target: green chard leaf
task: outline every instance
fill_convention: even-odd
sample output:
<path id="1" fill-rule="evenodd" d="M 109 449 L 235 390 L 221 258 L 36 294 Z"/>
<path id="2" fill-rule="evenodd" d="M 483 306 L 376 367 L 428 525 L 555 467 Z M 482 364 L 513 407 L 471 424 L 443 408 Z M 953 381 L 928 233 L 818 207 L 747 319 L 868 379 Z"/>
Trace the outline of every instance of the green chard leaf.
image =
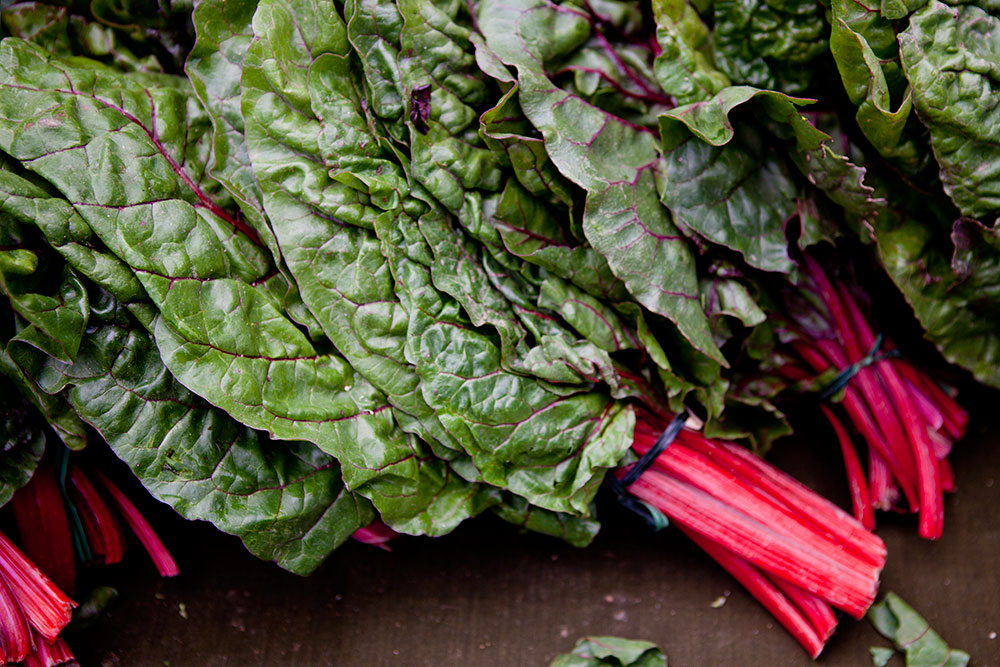
<path id="1" fill-rule="evenodd" d="M 212 176 L 223 185 L 238 202 L 242 212 L 260 238 L 265 241 L 276 259 L 279 254 L 274 236 L 265 221 L 260 188 L 254 175 L 247 150 L 242 110 L 241 85 L 244 58 L 253 36 L 251 21 L 258 2 L 254 0 L 206 0 L 199 3 L 192 16 L 198 38 L 185 65 L 185 70 L 198 97 L 211 118 L 214 130 Z"/>
<path id="2" fill-rule="evenodd" d="M 624 284 L 613 275 L 604 257 L 587 245 L 577 245 L 569 234 L 556 222 L 558 218 L 549 207 L 522 187 L 521 183 L 510 179 L 500 198 L 484 212 L 499 235 L 506 250 L 512 254 L 576 285 L 593 296 L 615 302 L 625 301 L 629 298 Z"/>
<path id="3" fill-rule="evenodd" d="M 493 512 L 502 519 L 530 531 L 561 539 L 574 546 L 584 547 L 591 543 L 598 531 L 599 525 L 597 521 L 560 512 L 555 512 L 532 505 L 522 497 L 509 495 L 499 504 L 493 508 Z"/>
<path id="4" fill-rule="evenodd" d="M 694 260 L 686 239 L 677 230 L 667 210 L 658 201 L 655 184 L 663 178 L 663 160 L 651 134 L 554 86 L 543 68 L 544 63 L 574 50 L 590 36 L 587 17 L 568 8 L 564 12 L 540 0 L 523 0 L 513 3 L 484 2 L 480 5 L 478 20 L 489 48 L 506 64 L 517 68 L 520 104 L 529 120 L 543 135 L 548 154 L 562 174 L 588 192 L 582 225 L 589 244 L 606 258 L 611 269 L 639 303 L 674 322 L 690 343 L 721 364 L 726 362 L 712 340 L 705 315 L 698 304 Z"/>
<path id="5" fill-rule="evenodd" d="M 0 390 L 5 391 L 5 398 L 0 407 L 0 507 L 10 501 L 16 491 L 29 482 L 45 451 L 46 439 L 45 434 L 38 420 L 34 417 L 31 403 L 20 396 L 16 390 L 0 377 Z M 5 373 L 4 363 L 0 359 L 0 373 Z"/>
<path id="6" fill-rule="evenodd" d="M 713 99 L 676 108 L 660 116 L 660 129 L 667 161 L 661 196 L 680 225 L 710 241 L 739 251 L 750 266 L 770 271 L 789 272 L 793 268 L 785 235 L 785 223 L 801 211 L 808 192 L 797 171 L 810 183 L 853 214 L 868 218 L 874 214 L 877 202 L 872 189 L 863 183 L 865 171 L 831 149 L 832 137 L 818 129 L 799 113 L 796 107 L 810 101 L 746 86 L 725 88 Z M 762 111 L 751 120 L 744 104 Z"/>
<path id="7" fill-rule="evenodd" d="M 667 659 L 662 650 L 654 643 L 642 640 L 633 640 L 608 636 L 591 636 L 579 640 L 571 653 L 559 656 L 552 661 L 549 667 L 666 667 Z"/>
<path id="8" fill-rule="evenodd" d="M 631 444 L 632 410 L 611 402 L 605 394 L 572 385 L 561 390 L 551 384 L 503 369 L 498 337 L 472 327 L 456 301 L 436 288 L 428 265 L 433 255 L 419 229 L 401 217 L 382 216 L 376 221 L 383 254 L 390 259 L 398 297 L 409 315 L 405 354 L 420 375 L 422 396 L 470 459 L 452 461 L 452 467 L 468 479 L 477 479 L 511 491 L 543 509 L 586 515 L 605 470 L 617 464 Z"/>
<path id="9" fill-rule="evenodd" d="M 868 6 L 852 0 L 835 0 L 832 4 L 833 19 L 830 40 L 830 48 L 851 102 L 858 106 L 856 117 L 860 130 L 881 154 L 911 167 L 916 166 L 920 159 L 919 149 L 913 138 L 904 134 L 912 105 L 912 94 L 902 75 L 895 30 L 891 22 L 881 17 L 876 6 Z M 897 109 L 892 111 L 893 98 L 898 99 Z"/>
<path id="10" fill-rule="evenodd" d="M 1000 301 L 1000 239 L 996 230 L 974 221 L 959 220 L 954 223 L 951 235 L 954 253 L 949 257 L 947 239 L 943 234 L 935 235 L 933 227 L 916 219 L 885 215 L 880 218 L 876 228 L 877 245 L 883 265 L 912 308 L 926 335 L 938 348 L 945 358 L 970 370 L 979 381 L 994 386 L 1000 386 L 1000 338 L 997 334 L 1000 315 L 997 306 Z"/>
<path id="11" fill-rule="evenodd" d="M 684 0 L 653 0 L 653 11 L 657 26 L 656 39 L 662 51 L 655 61 L 656 79 L 667 94 L 673 96 L 679 106 L 710 99 L 730 84 L 729 79 L 714 66 L 712 51 L 712 33 L 702 20 L 693 6 Z"/>
<path id="12" fill-rule="evenodd" d="M 133 324 L 108 299 L 99 305 L 99 324 L 85 342 L 74 364 L 50 360 L 37 380 L 49 393 L 63 392 L 79 415 L 100 433 L 110 446 L 131 468 L 155 497 L 170 505 L 186 518 L 210 521 L 221 530 L 239 536 L 251 552 L 302 575 L 314 570 L 332 550 L 373 517 L 369 502 L 348 492 L 341 483 L 337 461 L 307 442 L 272 442 L 185 390 L 166 369 L 149 334 Z"/>
<path id="13" fill-rule="evenodd" d="M 286 439 L 307 439 L 336 454 L 345 466 L 345 479 L 353 489 L 379 476 L 414 477 L 417 472 L 412 450 L 398 432 L 382 395 L 335 355 L 319 353 L 289 318 L 267 283 L 278 277 L 254 232 L 212 200 L 218 187 L 204 177 L 208 120 L 181 79 L 153 88 L 110 71 L 68 67 L 23 41 L 7 39 L 0 44 L 0 147 L 56 186 L 113 253 L 132 267 L 158 312 L 152 327 L 165 363 L 183 384 L 247 424 Z"/>
<path id="14" fill-rule="evenodd" d="M 811 63 L 827 52 L 827 26 L 824 15 L 824 5 L 806 0 L 716 0 L 712 5 L 714 24 L 713 36 L 715 60 L 718 67 L 734 84 L 745 84 L 761 88 L 779 89 L 792 94 L 800 93 L 808 87 L 814 70 Z"/>
<path id="15" fill-rule="evenodd" d="M 931 143 L 945 190 L 963 214 L 972 217 L 995 215 L 1000 207 L 1000 113 L 993 101 L 997 94 L 998 62 L 1000 55 L 1000 20 L 974 5 L 949 6 L 933 0 L 910 17 L 909 29 L 899 34 L 900 54 L 905 74 L 911 85 L 913 104 L 921 120 L 930 132 Z"/>
<path id="16" fill-rule="evenodd" d="M 950 648 L 942 639 L 915 610 L 894 593 L 889 592 L 882 601 L 872 606 L 868 613 L 868 617 L 875 629 L 886 638 L 891 640 L 899 651 L 905 652 L 907 667 L 965 667 L 971 658 L 967 652 Z"/>

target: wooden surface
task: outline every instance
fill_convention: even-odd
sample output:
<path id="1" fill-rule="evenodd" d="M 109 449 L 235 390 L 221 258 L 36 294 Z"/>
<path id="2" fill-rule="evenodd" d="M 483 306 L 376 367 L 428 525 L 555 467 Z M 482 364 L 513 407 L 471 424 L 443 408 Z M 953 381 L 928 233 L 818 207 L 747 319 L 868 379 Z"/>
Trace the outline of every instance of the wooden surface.
<path id="1" fill-rule="evenodd" d="M 477 519 L 442 539 L 401 539 L 390 553 L 352 542 L 336 552 L 315 575 L 303 579 L 249 556 L 238 541 L 204 524 L 186 523 L 167 510 L 150 506 L 150 516 L 163 531 L 183 570 L 175 580 L 160 580 L 144 555 L 135 546 L 121 569 L 106 571 L 102 580 L 120 587 L 121 599 L 97 625 L 69 637 L 83 666 L 169 667 L 370 665 L 410 666 L 543 666 L 585 634 L 609 634 L 654 640 L 668 653 L 670 667 L 729 665 L 762 666 L 813 664 L 787 633 L 725 573 L 673 529 L 655 535 L 614 508 L 604 508 L 605 528 L 594 544 L 582 551 L 542 536 L 519 534 L 515 528 L 491 518 Z M 1000 599 L 1000 416 L 994 408 L 997 395 L 982 393 L 968 437 L 952 453 L 960 492 L 946 499 L 945 537 L 935 544 L 918 538 L 913 518 L 881 515 L 878 531 L 890 549 L 881 590 L 894 590 L 919 610 L 951 645 L 970 651 L 974 665 L 1000 665 Z M 825 438 L 790 439 L 776 447 L 771 460 L 835 500 L 844 501 L 846 491 L 834 441 Z M 867 623 L 844 618 L 818 664 L 830 667 L 870 665 L 868 646 L 888 644 Z M 711 604 L 722 596 L 727 602 L 718 609 Z"/>

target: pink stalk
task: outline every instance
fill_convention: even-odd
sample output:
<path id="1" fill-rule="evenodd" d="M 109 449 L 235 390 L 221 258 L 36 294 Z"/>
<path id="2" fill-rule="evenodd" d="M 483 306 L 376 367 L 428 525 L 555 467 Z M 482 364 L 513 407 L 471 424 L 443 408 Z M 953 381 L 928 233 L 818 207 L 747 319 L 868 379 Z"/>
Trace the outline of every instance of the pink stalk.
<path id="1" fill-rule="evenodd" d="M 870 402 L 865 401 L 860 392 L 849 384 L 845 390 L 843 404 L 852 421 L 865 438 L 868 447 L 877 450 L 891 470 L 894 477 L 904 493 L 911 508 L 918 508 L 915 473 L 915 468 L 908 450 L 898 453 L 893 446 L 893 441 L 884 434 L 881 425 L 898 426 L 893 412 L 891 418 L 880 423 L 876 422 L 869 409 Z M 819 373 L 825 372 L 833 365 L 819 350 L 809 347 L 805 342 L 799 341 L 792 344 L 795 350 Z M 829 354 L 836 357 L 840 362 L 839 368 L 847 365 L 844 358 L 834 354 L 833 349 L 828 349 Z M 895 436 L 901 438 L 901 432 Z M 883 410 L 887 407 L 883 402 Z"/>
<path id="2" fill-rule="evenodd" d="M 953 441 L 944 433 L 932 430 L 927 430 L 927 435 L 934 457 L 940 460 L 944 460 L 951 452 Z"/>
<path id="3" fill-rule="evenodd" d="M 940 474 L 941 485 L 943 492 L 955 492 L 955 483 L 953 471 L 949 462 L 945 459 L 943 459 L 938 462 L 938 470 Z"/>
<path id="4" fill-rule="evenodd" d="M 927 478 L 926 461 L 922 462 L 916 449 L 911 442 L 914 434 L 910 432 L 911 423 L 906 414 L 900 412 L 901 407 L 890 389 L 888 398 L 878 379 L 885 377 L 881 371 L 887 366 L 883 362 L 860 370 L 855 377 L 862 394 L 874 414 L 878 416 L 890 443 L 890 449 L 894 450 L 901 461 L 907 458 L 903 452 L 909 452 L 915 463 L 917 486 L 917 498 L 922 518 L 933 514 L 933 510 L 924 507 L 924 500 L 931 500 L 931 509 L 935 503 L 926 492 L 925 485 Z M 858 307 L 845 290 L 836 290 L 814 258 L 805 255 L 806 267 L 818 290 L 819 295 L 824 302 L 846 350 L 848 359 L 830 359 L 839 369 L 865 356 L 874 344 L 875 338 L 868 329 L 863 317 L 859 318 L 864 329 L 858 329 L 859 321 L 851 307 Z M 905 492 L 907 486 L 900 480 Z"/>
<path id="5" fill-rule="evenodd" d="M 28 484 L 14 494 L 11 502 L 22 548 L 29 556 L 62 590 L 72 593 L 75 581 L 75 556 L 65 504 L 50 460 L 47 456 L 38 467 Z"/>
<path id="6" fill-rule="evenodd" d="M 887 552 L 884 544 L 880 538 L 865 529 L 850 515 L 834 504 L 820 496 L 797 480 L 763 461 L 744 448 L 732 443 L 710 441 L 700 437 L 687 437 L 683 430 L 678 439 L 690 447 L 708 454 L 720 464 L 744 478 L 752 480 L 760 489 L 795 509 L 819 531 L 830 535 L 832 539 L 866 560 L 870 564 L 880 567 L 884 563 Z"/>
<path id="7" fill-rule="evenodd" d="M 352 538 L 361 543 L 375 546 L 386 551 L 392 551 L 387 543 L 391 540 L 400 537 L 398 533 L 377 519 L 367 526 L 361 528 L 354 532 Z"/>
<path id="8" fill-rule="evenodd" d="M 927 395 L 922 388 L 908 379 L 901 373 L 904 388 L 910 399 L 917 410 L 921 418 L 932 431 L 938 431 L 943 429 L 945 420 L 943 412 L 938 407 Z M 896 370 L 899 371 L 901 366 L 896 364 Z"/>
<path id="9" fill-rule="evenodd" d="M 941 482 L 935 457 L 933 453 L 933 446 L 929 441 L 926 428 L 920 420 L 908 396 L 901 379 L 891 364 L 882 363 L 877 365 L 877 371 L 884 382 L 907 433 L 917 468 L 920 508 L 918 532 L 921 536 L 930 539 L 939 539 L 943 529 L 943 504 Z M 871 346 L 874 342 L 875 338 L 857 305 L 843 289 L 842 291 L 848 313 L 862 343 Z"/>
<path id="10" fill-rule="evenodd" d="M 75 657 L 62 637 L 57 638 L 54 642 L 49 642 L 39 636 L 34 643 L 34 649 L 28 656 L 26 663 L 27 667 L 56 667 L 74 661 Z"/>
<path id="11" fill-rule="evenodd" d="M 72 466 L 69 475 L 69 490 L 77 509 L 91 548 L 96 554 L 102 556 L 105 564 L 115 564 L 122 560 L 125 549 L 124 536 L 119 522 L 112 512 L 104 498 L 90 480 L 79 467 Z"/>
<path id="12" fill-rule="evenodd" d="M 23 614 L 8 586 L 3 576 L 0 576 L 0 654 L 0 664 L 17 663 L 24 660 L 31 646 L 31 639 L 28 627 Z"/>
<path id="13" fill-rule="evenodd" d="M 682 526 L 681 530 L 728 572 L 783 625 L 802 646 L 813 659 L 818 657 L 824 646 L 824 640 L 813 626 L 784 594 L 756 568 L 750 563 L 703 536 Z"/>
<path id="14" fill-rule="evenodd" d="M 920 386 L 943 413 L 945 418 L 945 428 L 950 436 L 956 440 L 964 436 L 968 423 L 968 413 L 934 381 L 905 360 L 897 360 L 894 364 L 900 373 L 911 382 Z"/>
<path id="15" fill-rule="evenodd" d="M 887 511 L 895 505 L 899 498 L 899 489 L 893 485 L 889 468 L 885 462 L 875 450 L 869 449 L 868 477 L 871 501 L 874 508 Z"/>
<path id="16" fill-rule="evenodd" d="M 44 637 L 50 641 L 54 641 L 61 631 L 71 620 L 72 608 L 77 605 L 71 600 L 22 553 L 4 534 L 0 532 L 0 573 L 3 577 L 9 591 L 16 600 L 28 623 Z"/>
<path id="17" fill-rule="evenodd" d="M 126 522 L 138 538 L 153 561 L 160 575 L 164 577 L 172 577 L 179 574 L 179 570 L 174 560 L 153 529 L 135 506 L 116 485 L 101 472 L 94 470 L 96 477 L 105 488 L 117 505 Z"/>
<path id="18" fill-rule="evenodd" d="M 832 562 L 851 570 L 862 570 L 871 566 L 859 556 L 844 548 L 842 544 L 832 541 L 801 519 L 797 512 L 786 506 L 773 501 L 771 497 L 756 490 L 753 486 L 713 465 L 704 455 L 688 450 L 682 443 L 676 443 L 668 448 L 656 459 L 654 466 L 671 477 L 684 482 L 742 511 L 783 537 L 801 544 L 810 545 Z M 642 443 L 638 435 L 632 447 L 640 454 L 648 450 L 653 443 Z"/>
<path id="19" fill-rule="evenodd" d="M 837 624 L 837 620 L 832 608 L 821 599 L 778 577 L 769 578 L 772 583 L 785 594 L 788 599 L 795 604 L 810 623 L 816 630 L 820 638 L 824 643 L 832 636 Z"/>
<path id="20" fill-rule="evenodd" d="M 854 516 L 866 529 L 870 530 L 874 529 L 874 515 L 868 495 L 868 490 L 859 458 L 842 423 L 827 406 L 821 404 L 821 409 L 834 430 L 840 445 L 848 480 Z"/>
<path id="21" fill-rule="evenodd" d="M 629 487 L 630 492 L 640 499 L 658 508 L 674 522 L 699 534 L 711 541 L 726 545 L 733 553 L 769 573 L 788 580 L 857 618 L 861 618 L 875 598 L 880 567 L 872 565 L 862 569 L 852 569 L 830 559 L 826 551 L 816 551 L 814 545 L 802 545 L 775 532 L 762 523 L 690 485 L 650 469 Z"/>

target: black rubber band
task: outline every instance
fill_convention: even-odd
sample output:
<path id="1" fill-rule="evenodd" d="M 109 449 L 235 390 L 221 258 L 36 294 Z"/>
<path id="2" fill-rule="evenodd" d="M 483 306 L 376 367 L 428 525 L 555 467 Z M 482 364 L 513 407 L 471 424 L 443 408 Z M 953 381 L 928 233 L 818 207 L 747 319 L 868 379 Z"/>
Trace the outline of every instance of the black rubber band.
<path id="1" fill-rule="evenodd" d="M 895 358 L 901 356 L 897 349 L 879 353 L 884 338 L 879 334 L 869 352 L 866 356 L 841 370 L 829 383 L 819 390 L 819 396 L 821 400 L 826 400 L 841 390 L 863 369 L 875 363 L 891 358 Z"/>
<path id="2" fill-rule="evenodd" d="M 620 478 L 612 475 L 609 480 L 609 485 L 621 505 L 640 516 L 655 530 L 659 530 L 669 525 L 669 521 L 661 511 L 653 506 L 632 496 L 628 491 L 628 487 L 632 484 L 652 465 L 655 460 L 676 438 L 684 426 L 689 416 L 687 410 L 682 410 L 670 423 L 659 437 L 653 447 L 649 450 L 634 464 L 630 468 L 626 474 Z"/>
<path id="3" fill-rule="evenodd" d="M 64 446 L 58 449 L 56 455 L 57 481 L 63 501 L 67 511 L 67 516 L 73 545 L 77 556 L 80 561 L 85 563 L 93 561 L 93 555 L 86 537 L 86 532 L 77 508 L 72 501 L 68 492 L 67 484 L 70 450 Z"/>

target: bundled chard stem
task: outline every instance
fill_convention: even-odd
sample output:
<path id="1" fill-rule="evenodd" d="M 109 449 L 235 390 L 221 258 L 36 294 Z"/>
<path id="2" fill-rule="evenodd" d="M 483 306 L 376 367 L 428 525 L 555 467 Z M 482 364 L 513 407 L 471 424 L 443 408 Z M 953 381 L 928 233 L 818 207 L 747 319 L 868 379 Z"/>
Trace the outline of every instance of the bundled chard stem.
<path id="1" fill-rule="evenodd" d="M 86 471 L 81 467 L 66 463 L 66 496 L 61 492 L 50 458 L 45 458 L 30 482 L 15 493 L 11 502 L 25 554 L 6 536 L 0 533 L 0 664 L 22 663 L 29 667 L 54 667 L 75 661 L 74 656 L 60 633 L 72 618 L 72 609 L 77 606 L 65 592 L 75 586 L 74 550 L 67 518 L 71 502 L 72 515 L 79 518 L 81 536 L 89 545 L 80 553 L 92 555 L 94 562 L 115 563 L 122 559 L 125 546 L 120 520 L 124 519 L 149 553 L 162 576 L 176 576 L 178 569 L 172 557 L 139 510 L 107 476 L 96 470 Z M 89 476 L 94 475 L 105 491 L 100 491 Z M 50 568 L 60 580 L 46 574 Z"/>
<path id="2" fill-rule="evenodd" d="M 837 625 L 831 607 L 835 607 L 860 619 L 875 599 L 886 556 L 885 544 L 858 521 L 800 483 L 735 444 L 713 441 L 692 430 L 682 430 L 628 489 L 634 496 L 661 511 L 747 588 L 815 659 Z M 639 411 L 632 449 L 641 456 L 650 452 L 667 423 L 649 412 Z M 627 470 L 620 470 L 617 477 L 625 477 Z"/>
<path id="3" fill-rule="evenodd" d="M 352 536 L 353 539 L 363 544 L 374 546 L 385 551 L 392 551 L 388 542 L 399 537 L 398 533 L 380 521 L 375 521 L 370 524 L 355 531 Z"/>
<path id="4" fill-rule="evenodd" d="M 930 377 L 907 360 L 877 355 L 881 341 L 848 284 L 832 282 L 816 259 L 805 254 L 803 265 L 806 281 L 803 287 L 813 299 L 790 299 L 785 308 L 794 325 L 795 338 L 788 345 L 805 367 L 788 364 L 779 371 L 786 379 L 797 381 L 832 370 L 843 372 L 849 368 L 841 405 L 849 420 L 868 446 L 868 477 L 866 481 L 851 437 L 833 410 L 823 405 L 823 412 L 835 431 L 843 454 L 851 495 L 854 515 L 867 527 L 874 527 L 873 509 L 896 509 L 919 513 L 919 535 L 931 539 L 940 538 L 943 528 L 943 492 L 954 490 L 954 479 L 946 459 L 954 441 L 963 436 L 969 419 L 963 409 Z M 895 347 L 887 341 L 883 349 L 894 353 Z"/>
<path id="5" fill-rule="evenodd" d="M 173 558 L 151 526 L 135 505 L 129 499 L 109 478 L 97 469 L 95 475 L 117 505 L 120 512 L 151 558 L 159 573 L 163 577 L 172 577 L 179 575 L 179 570 Z"/>

